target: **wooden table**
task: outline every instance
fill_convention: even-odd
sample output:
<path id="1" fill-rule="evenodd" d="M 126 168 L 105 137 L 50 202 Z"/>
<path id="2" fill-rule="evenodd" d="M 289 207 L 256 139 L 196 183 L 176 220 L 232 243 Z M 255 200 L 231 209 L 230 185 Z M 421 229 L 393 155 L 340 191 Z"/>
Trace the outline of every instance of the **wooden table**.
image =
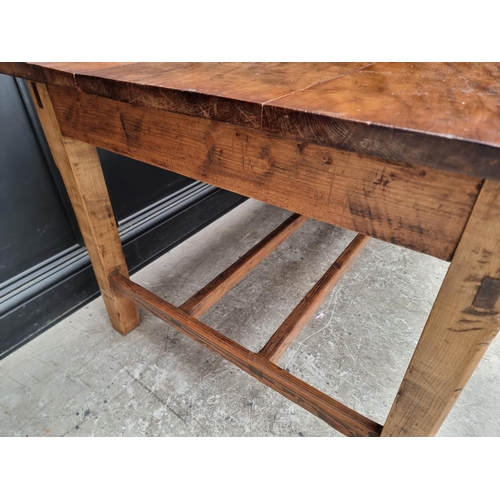
<path id="1" fill-rule="evenodd" d="M 347 435 L 417 436 L 435 435 L 499 328 L 500 282 L 500 64 L 274 63 L 257 64 L 127 63 L 0 63 L 0 71 L 31 80 L 30 86 L 47 139 L 70 196 L 112 324 L 123 335 L 139 324 L 138 304 Z M 368 240 L 370 236 L 452 262 L 384 426 L 362 416 L 278 367 L 277 361 Z M 295 212 L 294 216 L 180 307 L 169 304 L 130 280 L 95 145 Z M 258 353 L 251 352 L 197 319 L 309 216 L 360 233 Z"/>

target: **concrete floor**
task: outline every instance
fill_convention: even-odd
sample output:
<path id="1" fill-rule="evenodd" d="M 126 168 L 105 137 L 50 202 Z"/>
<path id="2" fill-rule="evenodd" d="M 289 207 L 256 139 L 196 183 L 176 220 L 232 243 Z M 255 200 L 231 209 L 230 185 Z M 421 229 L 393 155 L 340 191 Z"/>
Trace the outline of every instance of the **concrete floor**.
<path id="1" fill-rule="evenodd" d="M 142 324 L 125 338 L 111 329 L 100 297 L 0 362 L 0 436 L 341 436 L 326 424 L 147 313 L 141 312 Z M 351 270 L 339 284 L 279 363 L 282 367 L 359 412 L 383 424 L 448 266 L 436 259 L 378 241 L 371 241 Z M 351 232 L 310 220 L 201 319 L 251 350 L 259 350 L 282 321 L 355 235 Z M 137 282 L 178 306 L 290 215 L 283 210 L 250 200 L 133 276 Z M 490 348 L 441 429 L 439 436 L 500 436 L 500 344 L 497 340 Z"/>

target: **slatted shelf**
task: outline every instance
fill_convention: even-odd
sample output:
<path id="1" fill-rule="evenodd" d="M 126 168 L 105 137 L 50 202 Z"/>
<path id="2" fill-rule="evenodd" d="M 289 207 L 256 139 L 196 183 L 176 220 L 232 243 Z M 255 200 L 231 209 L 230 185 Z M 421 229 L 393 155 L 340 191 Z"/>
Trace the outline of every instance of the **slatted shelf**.
<path id="1" fill-rule="evenodd" d="M 112 291 L 131 300 L 205 347 L 218 354 L 261 382 L 320 418 L 340 432 L 350 436 L 380 436 L 383 427 L 339 402 L 284 370 L 276 364 L 334 287 L 351 266 L 371 238 L 358 234 L 277 330 L 259 353 L 253 352 L 197 319 L 219 300 L 275 249 L 300 227 L 308 219 L 302 215 L 294 214 L 244 255 L 179 307 L 169 303 L 117 272 L 110 275 L 109 280 Z"/>
<path id="2" fill-rule="evenodd" d="M 379 436 L 382 430 L 382 426 L 342 404 L 282 369 L 261 355 L 254 353 L 171 304 L 128 279 L 116 273 L 110 277 L 111 285 L 115 292 L 122 294 L 200 344 L 218 354 L 261 382 L 318 417 L 340 432 L 349 436 Z"/>

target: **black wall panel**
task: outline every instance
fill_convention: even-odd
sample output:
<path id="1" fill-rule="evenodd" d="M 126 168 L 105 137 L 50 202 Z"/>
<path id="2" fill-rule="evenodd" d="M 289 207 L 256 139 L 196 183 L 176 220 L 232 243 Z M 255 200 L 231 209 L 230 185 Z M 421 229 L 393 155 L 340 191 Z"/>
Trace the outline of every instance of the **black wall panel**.
<path id="1" fill-rule="evenodd" d="M 98 295 L 98 288 L 67 195 L 45 139 L 24 81 L 0 74 L 0 359 Z M 243 201 L 244 197 L 102 150 L 98 150 L 111 200 L 117 219 L 127 261 L 131 271 L 137 270 Z"/>
<path id="2" fill-rule="evenodd" d="M 74 245 L 77 241 L 49 170 L 14 78 L 0 74 L 0 284 L 5 282 L 31 267 Z"/>

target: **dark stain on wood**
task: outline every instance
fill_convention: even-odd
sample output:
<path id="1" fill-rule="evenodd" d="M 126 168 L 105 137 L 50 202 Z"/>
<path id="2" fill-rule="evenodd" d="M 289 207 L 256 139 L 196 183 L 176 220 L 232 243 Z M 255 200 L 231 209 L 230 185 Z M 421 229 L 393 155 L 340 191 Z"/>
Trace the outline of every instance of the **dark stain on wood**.
<path id="1" fill-rule="evenodd" d="M 390 182 L 390 180 L 385 178 L 384 177 L 383 173 L 378 180 L 374 182 L 374 185 L 382 185 L 383 187 L 387 187 L 387 186 Z"/>
<path id="2" fill-rule="evenodd" d="M 473 302 L 473 307 L 497 314 L 496 305 L 500 297 L 500 280 L 489 277 L 486 277 L 482 282 L 477 294 Z"/>
<path id="3" fill-rule="evenodd" d="M 37 102 L 37 104 L 40 109 L 44 109 L 44 107 L 37 87 L 35 82 L 31 82 L 31 86 Z"/>
<path id="4" fill-rule="evenodd" d="M 261 370 L 253 366 L 249 365 L 249 370 L 257 379 L 261 380 L 264 378 Z"/>
<path id="5" fill-rule="evenodd" d="M 121 125 L 127 141 L 127 143 L 129 142 L 130 138 L 129 134 L 128 134 L 124 119 L 123 114 L 122 116 L 121 112 L 119 116 Z"/>

